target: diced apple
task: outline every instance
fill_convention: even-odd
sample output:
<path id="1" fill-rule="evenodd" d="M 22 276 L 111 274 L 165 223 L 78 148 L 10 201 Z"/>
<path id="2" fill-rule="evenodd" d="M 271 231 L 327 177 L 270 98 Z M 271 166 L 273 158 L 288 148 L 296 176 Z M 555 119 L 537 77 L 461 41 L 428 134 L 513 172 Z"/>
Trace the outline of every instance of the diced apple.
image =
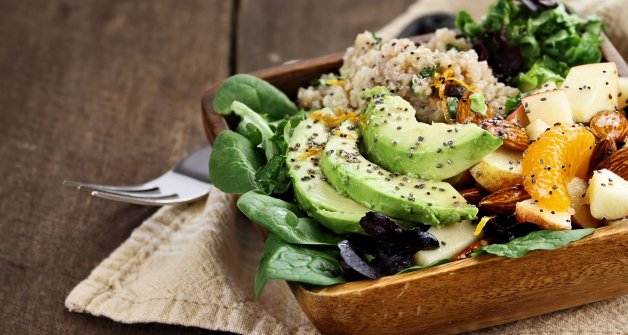
<path id="1" fill-rule="evenodd" d="M 540 136 L 540 135 L 546 131 L 551 127 L 541 119 L 537 119 L 525 128 L 527 134 L 530 140 L 537 140 Z"/>
<path id="2" fill-rule="evenodd" d="M 538 119 L 542 120 L 547 124 L 551 126 L 557 123 L 568 125 L 573 123 L 573 118 L 569 101 L 566 94 L 561 90 L 554 90 L 528 96 L 522 99 L 524 110 L 527 115 L 530 122 L 531 123 Z"/>
<path id="3" fill-rule="evenodd" d="M 572 223 L 583 228 L 596 228 L 600 225 L 600 221 L 592 216 L 589 206 L 585 202 L 585 197 L 588 186 L 588 182 L 581 178 L 575 177 L 567 184 L 567 190 L 572 202 L 572 207 L 575 212 L 572 217 Z"/>
<path id="4" fill-rule="evenodd" d="M 602 220 L 614 220 L 623 218 L 628 216 L 628 182 L 619 176 L 607 169 L 594 171 L 592 178 L 589 181 L 589 186 L 587 190 L 586 197 L 590 206 L 591 214 L 594 218 Z"/>
<path id="5" fill-rule="evenodd" d="M 618 109 L 624 109 L 627 105 L 628 107 L 628 77 L 621 77 L 619 78 L 618 99 Z"/>
<path id="6" fill-rule="evenodd" d="M 478 163 L 470 169 L 471 175 L 479 184 L 490 192 L 494 192 L 501 189 L 514 186 L 521 183 L 523 179 L 521 166 L 522 152 L 512 151 L 504 148 L 500 148 L 495 151 L 487 155 Z"/>
<path id="7" fill-rule="evenodd" d="M 415 265 L 424 266 L 439 260 L 446 259 L 450 259 L 460 253 L 472 243 L 482 238 L 484 234 L 474 235 L 475 227 L 470 220 L 465 220 L 460 222 L 449 224 L 441 228 L 433 226 L 426 230 L 440 241 L 440 248 L 429 250 L 423 250 L 416 253 L 413 258 Z"/>
<path id="8" fill-rule="evenodd" d="M 543 229 L 552 230 L 567 230 L 571 229 L 571 213 L 567 212 L 556 212 L 544 208 L 531 198 L 517 203 L 516 206 L 515 215 L 518 222 L 530 222 L 537 225 Z"/>
<path id="9" fill-rule="evenodd" d="M 560 89 L 567 95 L 575 121 L 580 122 L 589 122 L 592 117 L 599 112 L 604 111 L 611 111 L 617 109 L 618 105 L 618 74 L 616 64 L 611 62 L 601 63 L 581 65 L 571 68 Z"/>

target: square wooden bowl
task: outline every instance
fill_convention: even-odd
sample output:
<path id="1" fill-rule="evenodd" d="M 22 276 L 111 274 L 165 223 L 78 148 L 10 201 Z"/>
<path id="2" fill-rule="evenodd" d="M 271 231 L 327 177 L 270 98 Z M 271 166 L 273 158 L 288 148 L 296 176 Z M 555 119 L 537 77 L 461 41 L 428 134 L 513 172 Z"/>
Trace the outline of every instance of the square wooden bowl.
<path id="1" fill-rule="evenodd" d="M 534 251 L 519 260 L 486 255 L 454 262 L 414 272 L 371 280 L 352 282 L 324 288 L 290 283 L 292 290 L 299 303 L 313 324 L 324 334 L 450 334 L 492 326 L 614 297 L 628 294 L 628 223 L 598 228 L 592 235 L 555 251 Z M 252 73 L 276 86 L 291 97 L 295 97 L 298 88 L 308 86 L 310 81 L 325 73 L 336 72 L 342 64 L 342 52 L 267 69 Z M 211 143 L 219 132 L 234 126 L 236 121 L 213 113 L 212 102 L 214 94 L 221 83 L 217 82 L 202 97 L 202 118 L 207 137 Z M 602 49 L 605 60 L 617 62 L 620 75 L 628 77 L 628 65 L 607 39 Z M 414 37 L 414 41 L 425 41 L 430 35 Z"/>

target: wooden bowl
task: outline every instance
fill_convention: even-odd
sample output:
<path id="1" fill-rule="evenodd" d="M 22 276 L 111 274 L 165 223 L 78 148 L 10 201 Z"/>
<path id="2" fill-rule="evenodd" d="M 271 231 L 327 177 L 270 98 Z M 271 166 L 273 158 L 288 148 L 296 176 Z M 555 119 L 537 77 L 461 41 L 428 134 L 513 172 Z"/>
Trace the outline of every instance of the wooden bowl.
<path id="1" fill-rule="evenodd" d="M 628 223 L 599 228 L 590 236 L 554 251 L 535 251 L 518 260 L 487 255 L 454 262 L 414 272 L 371 280 L 352 282 L 324 288 L 290 283 L 293 293 L 312 323 L 324 334 L 450 334 L 492 326 L 614 297 L 628 294 Z M 293 98 L 298 90 L 322 74 L 337 71 L 342 63 L 342 52 L 258 71 L 252 74 L 268 81 Z M 203 122 L 208 139 L 211 143 L 219 132 L 234 126 L 234 122 L 212 112 L 212 102 L 214 94 L 221 83 L 219 82 L 210 87 L 202 99 Z M 628 76 L 628 66 L 607 39 L 602 49 L 606 60 L 616 62 L 621 75 Z M 424 40 L 430 36 L 418 36 L 415 41 Z"/>

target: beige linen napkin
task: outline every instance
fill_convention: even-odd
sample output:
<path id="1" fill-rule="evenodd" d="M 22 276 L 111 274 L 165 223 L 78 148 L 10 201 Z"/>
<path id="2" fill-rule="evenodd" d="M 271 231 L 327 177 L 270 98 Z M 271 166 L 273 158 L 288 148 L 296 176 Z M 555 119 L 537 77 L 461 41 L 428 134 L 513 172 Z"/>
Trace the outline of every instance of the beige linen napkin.
<path id="1" fill-rule="evenodd" d="M 67 297 L 66 305 L 71 311 L 88 313 L 126 323 L 153 322 L 190 326 L 248 334 L 318 334 L 309 322 L 284 282 L 270 282 L 258 299 L 253 296 L 253 279 L 262 248 L 260 236 L 237 212 L 233 197 L 213 188 L 207 199 L 193 204 L 162 208 L 137 228 L 128 239 L 93 271 L 88 278 L 79 284 Z M 628 334 L 628 296 L 605 301 L 479 331 L 473 334 Z"/>
<path id="2" fill-rule="evenodd" d="M 314 334 L 318 333 L 307 319 L 284 282 L 277 281 L 269 283 L 260 297 L 255 299 L 253 292 L 254 274 L 261 255 L 262 243 L 258 233 L 238 214 L 233 197 L 213 188 L 207 199 L 190 205 L 164 207 L 139 226 L 126 241 L 96 268 L 89 277 L 72 290 L 64 303 L 69 310 L 107 317 L 123 323 L 152 322 L 181 325 L 246 334 Z M 475 332 L 474 334 L 628 334 L 628 295 Z M 628 10 L 621 5 L 625 0 L 604 1 L 576 0 L 571 2 L 573 7 L 586 13 L 596 10 L 607 22 L 608 34 L 626 57 L 628 53 L 628 26 L 625 19 Z M 454 12 L 466 7 L 477 17 L 484 11 L 489 0 L 474 1 L 462 0 L 445 1 L 437 0 L 420 0 L 404 14 L 380 31 L 382 36 L 393 36 L 418 15 L 437 11 Z"/>

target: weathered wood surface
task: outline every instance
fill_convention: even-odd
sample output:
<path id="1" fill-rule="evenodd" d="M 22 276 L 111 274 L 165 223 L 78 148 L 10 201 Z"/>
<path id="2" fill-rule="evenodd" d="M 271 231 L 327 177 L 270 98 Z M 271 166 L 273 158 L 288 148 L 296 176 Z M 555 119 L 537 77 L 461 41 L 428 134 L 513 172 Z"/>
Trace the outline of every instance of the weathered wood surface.
<path id="1" fill-rule="evenodd" d="M 306 58 L 344 49 L 356 33 L 365 29 L 376 29 L 400 13 L 413 0 L 379 1 L 314 1 L 192 0 L 110 1 L 84 0 L 20 1 L 0 0 L 0 214 L 0 334 L 185 334 L 208 333 L 199 329 L 159 325 L 124 325 L 102 318 L 67 312 L 62 303 L 73 286 L 86 277 L 93 268 L 127 238 L 132 230 L 155 210 L 148 208 L 121 204 L 93 198 L 60 185 L 64 178 L 105 183 L 131 183 L 143 181 L 158 175 L 195 147 L 206 143 L 199 115 L 199 97 L 211 83 L 235 72 L 254 70 L 295 58 Z"/>

